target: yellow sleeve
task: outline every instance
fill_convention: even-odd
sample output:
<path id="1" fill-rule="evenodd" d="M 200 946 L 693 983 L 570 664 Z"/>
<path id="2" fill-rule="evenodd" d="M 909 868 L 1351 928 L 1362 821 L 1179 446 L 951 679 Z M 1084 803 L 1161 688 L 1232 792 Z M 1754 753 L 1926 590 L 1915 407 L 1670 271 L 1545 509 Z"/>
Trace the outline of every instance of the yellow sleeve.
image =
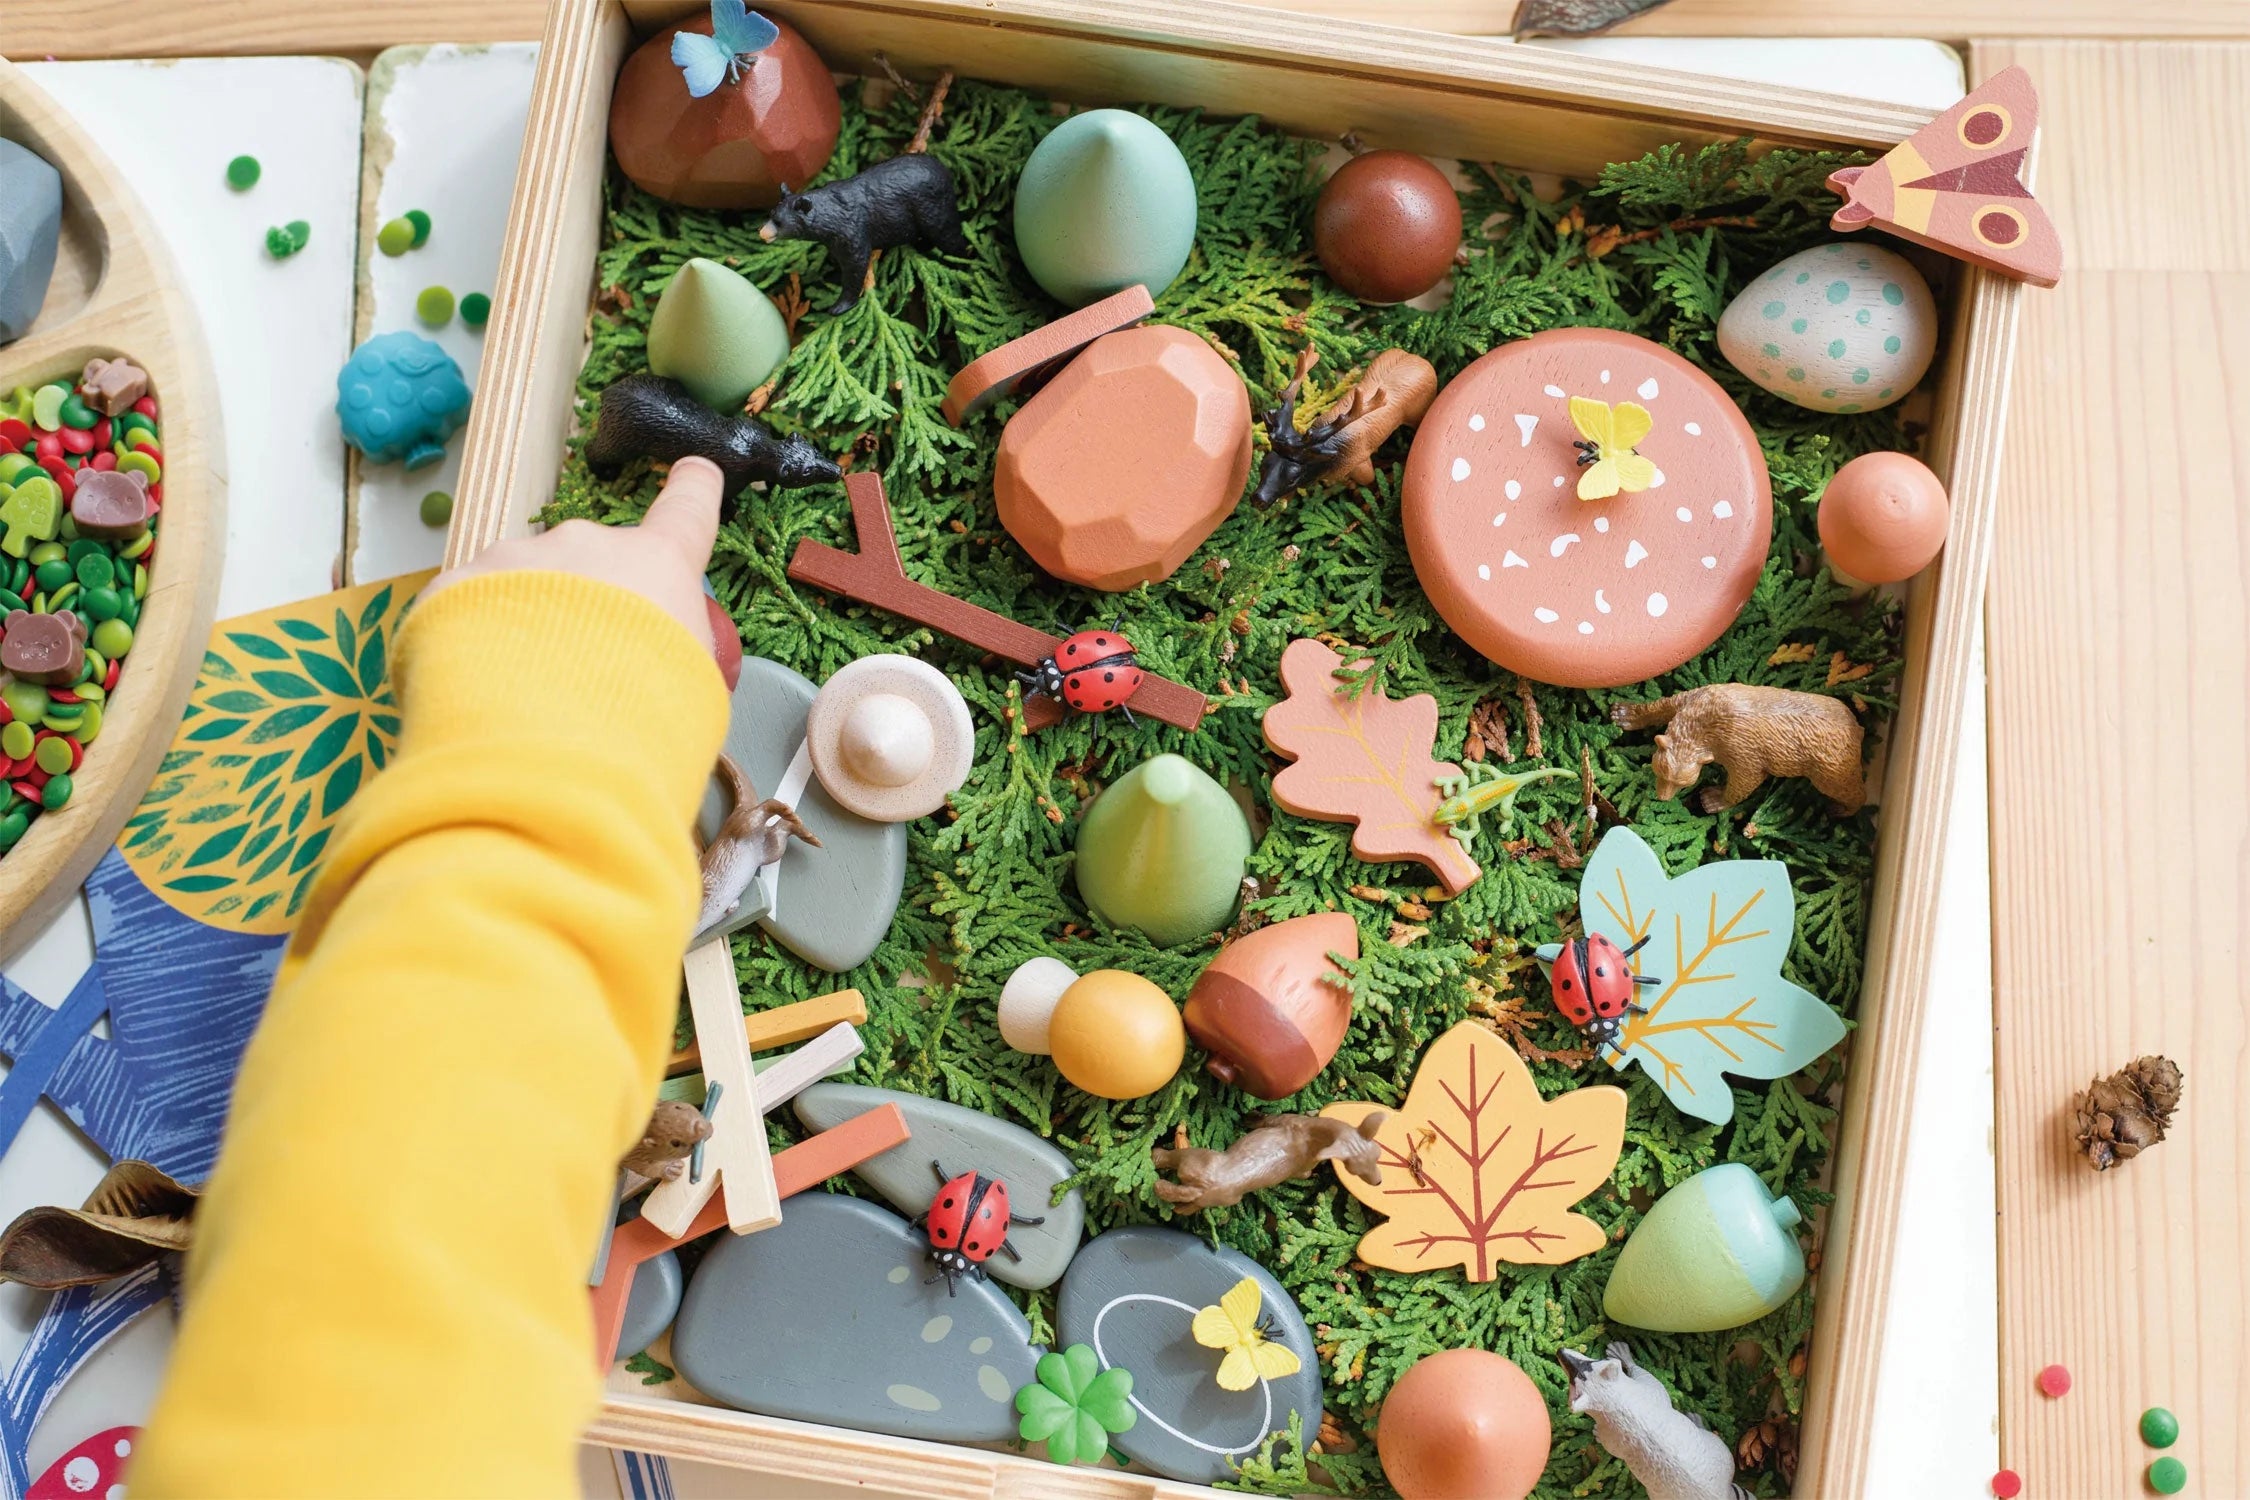
<path id="1" fill-rule="evenodd" d="M 242 1069 L 221 1154 L 197 1221 L 176 1352 L 130 1477 L 136 1497 L 576 1495 L 576 1437 L 598 1401 L 587 1278 L 622 1154 L 644 1126 L 677 1015 L 681 960 L 699 898 L 690 822 L 725 732 L 726 694 L 708 653 L 657 607 L 620 589 L 560 573 L 520 572 L 468 578 L 418 606 L 402 633 L 393 670 L 404 722 L 398 757 L 349 808 Z"/>

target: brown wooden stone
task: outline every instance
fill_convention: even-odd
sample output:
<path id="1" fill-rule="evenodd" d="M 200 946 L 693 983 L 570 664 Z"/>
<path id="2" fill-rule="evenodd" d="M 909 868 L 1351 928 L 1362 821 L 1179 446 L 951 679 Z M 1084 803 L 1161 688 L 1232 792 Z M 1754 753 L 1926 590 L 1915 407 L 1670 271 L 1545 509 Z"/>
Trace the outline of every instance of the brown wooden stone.
<path id="1" fill-rule="evenodd" d="M 1236 372 L 1202 339 L 1177 327 L 1159 326 L 1116 332 L 1093 342 L 1010 420 L 1002 436 L 993 482 L 1000 520 L 1036 562 L 1057 577 L 1107 592 L 1169 577 L 1233 509 L 1241 497 L 1253 453 L 1248 393 Z"/>
<path id="2" fill-rule="evenodd" d="M 776 20 L 780 35 L 734 83 L 725 83 L 702 100 L 690 96 L 681 70 L 670 58 L 673 36 L 684 30 L 710 35 L 710 17 L 706 14 L 655 33 L 630 56 L 619 73 L 609 114 L 610 145 L 619 167 L 642 189 L 667 200 L 698 208 L 737 209 L 769 207 L 779 200 L 782 184 L 802 189 L 825 167 L 835 147 L 841 123 L 839 95 L 825 63 L 798 32 Z"/>
<path id="3" fill-rule="evenodd" d="M 953 375 L 941 411 L 955 427 L 991 403 L 1018 394 L 1031 395 L 1090 343 L 1107 334 L 1127 329 L 1153 314 L 1153 302 L 1146 286 L 1135 285 L 1044 325 L 977 358 Z"/>
<path id="4" fill-rule="evenodd" d="M 1773 521 L 1769 476 L 1754 434 L 1732 399 L 1698 367 L 1648 340 L 1615 331 L 1565 328 L 1503 346 L 1475 361 L 1441 393 L 1422 423 L 1408 458 L 1402 505 L 1406 536 L 1419 580 L 1450 626 L 1490 660 L 1534 679 L 1566 687 L 1607 687 L 1639 682 L 1683 664 L 1718 638 L 1745 603 L 1765 563 Z M 1571 396 L 1644 406 L 1655 424 L 1635 450 L 1656 464 L 1657 481 L 1645 489 L 1590 502 L 1577 499 L 1579 434 L 1568 411 Z"/>

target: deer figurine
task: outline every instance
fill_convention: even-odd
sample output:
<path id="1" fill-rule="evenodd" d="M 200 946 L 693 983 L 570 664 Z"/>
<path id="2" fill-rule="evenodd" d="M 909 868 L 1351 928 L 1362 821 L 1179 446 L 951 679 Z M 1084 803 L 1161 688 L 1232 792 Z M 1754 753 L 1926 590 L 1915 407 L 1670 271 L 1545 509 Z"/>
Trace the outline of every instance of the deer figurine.
<path id="1" fill-rule="evenodd" d="M 1359 486 L 1374 482 L 1373 453 L 1399 428 L 1418 424 L 1435 397 L 1439 383 L 1433 366 L 1421 357 L 1395 347 L 1378 354 L 1362 377 L 1342 399 L 1301 432 L 1295 424 L 1296 406 L 1306 377 L 1318 361 L 1317 351 L 1308 346 L 1299 356 L 1295 374 L 1279 405 L 1265 416 L 1270 445 L 1252 502 L 1263 509 L 1310 483 L 1346 478 Z"/>
<path id="2" fill-rule="evenodd" d="M 1380 1149 L 1374 1136 L 1386 1117 L 1386 1111 L 1372 1111 L 1356 1127 L 1335 1119 L 1284 1113 L 1263 1115 L 1224 1152 L 1189 1146 L 1155 1148 L 1151 1156 L 1158 1171 L 1174 1171 L 1180 1182 L 1157 1181 L 1156 1195 L 1182 1214 L 1237 1204 L 1247 1193 L 1311 1174 L 1321 1161 L 1332 1161 L 1370 1184 L 1381 1184 Z"/>

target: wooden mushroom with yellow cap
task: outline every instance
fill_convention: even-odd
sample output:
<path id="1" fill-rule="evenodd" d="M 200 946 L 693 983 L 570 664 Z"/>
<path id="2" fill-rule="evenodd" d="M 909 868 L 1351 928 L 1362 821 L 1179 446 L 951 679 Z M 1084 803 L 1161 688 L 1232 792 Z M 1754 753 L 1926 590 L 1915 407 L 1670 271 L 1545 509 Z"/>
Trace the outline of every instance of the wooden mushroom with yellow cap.
<path id="1" fill-rule="evenodd" d="M 974 729 L 965 700 L 944 673 L 915 658 L 881 654 L 854 661 L 830 677 L 812 704 L 806 727 L 808 752 L 821 786 L 842 808 L 875 822 L 904 822 L 933 813 L 965 781 L 973 751 Z"/>

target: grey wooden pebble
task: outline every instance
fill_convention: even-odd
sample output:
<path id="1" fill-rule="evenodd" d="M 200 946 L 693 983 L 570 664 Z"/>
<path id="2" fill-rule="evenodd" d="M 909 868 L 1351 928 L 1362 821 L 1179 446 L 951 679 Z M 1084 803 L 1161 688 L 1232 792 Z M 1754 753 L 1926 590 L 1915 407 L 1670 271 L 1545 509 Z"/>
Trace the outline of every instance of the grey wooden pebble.
<path id="1" fill-rule="evenodd" d="M 867 960 L 887 933 L 904 887 L 907 840 L 903 825 L 868 821 L 840 807 L 813 777 L 796 803 L 798 814 L 822 844 L 818 849 L 792 839 L 780 863 L 778 912 L 765 914 L 755 882 L 737 912 L 705 936 L 724 935 L 755 923 L 812 966 L 831 972 L 844 972 Z M 760 798 L 774 795 L 803 737 L 816 687 L 801 675 L 768 659 L 746 656 L 732 703 L 725 749 L 750 780 Z M 714 778 L 699 819 L 699 836 L 708 840 L 727 812 L 726 788 Z"/>
<path id="2" fill-rule="evenodd" d="M 1056 1204 L 1049 1203 L 1054 1188 L 1076 1172 L 1069 1156 L 1025 1128 L 975 1110 L 913 1094 L 852 1084 L 820 1083 L 804 1091 L 795 1102 L 796 1115 L 809 1129 L 824 1130 L 885 1103 L 895 1104 L 906 1118 L 912 1139 L 858 1165 L 853 1172 L 910 1219 L 926 1212 L 938 1181 L 930 1165 L 935 1160 L 951 1175 L 975 1170 L 1006 1183 L 1015 1215 L 1044 1218 L 1043 1224 L 1012 1226 L 1007 1240 L 1022 1258 L 1019 1263 L 998 1252 L 983 1264 L 992 1278 L 1026 1289 L 1045 1288 L 1059 1278 L 1079 1248 L 1084 1222 L 1083 1196 L 1075 1188 Z"/>
<path id="3" fill-rule="evenodd" d="M 1255 1455 L 1268 1432 L 1287 1429 L 1291 1410 L 1301 1413 L 1307 1442 L 1315 1438 L 1323 1415 L 1318 1359 L 1309 1329 L 1292 1299 L 1262 1266 L 1233 1249 L 1213 1250 L 1195 1236 L 1164 1228 L 1132 1227 L 1097 1236 L 1075 1257 L 1057 1295 L 1057 1343 L 1092 1345 L 1106 1367 L 1120 1364 L 1134 1375 L 1132 1397 L 1140 1417 L 1131 1429 L 1110 1439 L 1119 1451 L 1160 1474 L 1186 1482 L 1208 1484 L 1235 1476 L 1230 1463 Z M 1197 1344 L 1190 1330 L 1195 1311 L 1214 1304 L 1246 1275 L 1259 1283 L 1268 1335 L 1298 1355 L 1302 1367 L 1296 1374 L 1240 1392 L 1223 1390 L 1214 1378 L 1224 1352 Z"/>
<path id="4" fill-rule="evenodd" d="M 714 1400 L 749 1412 L 905 1437 L 969 1443 L 1003 1442 L 1016 1437 L 1015 1391 L 1034 1380 L 1037 1355 L 1026 1320 L 998 1287 L 964 1278 L 950 1297 L 944 1281 L 928 1282 L 927 1240 L 894 1212 L 863 1200 L 811 1191 L 789 1198 L 779 1226 L 747 1236 L 722 1235 L 694 1274 L 672 1334 L 671 1361 L 691 1384 Z"/>
<path id="5" fill-rule="evenodd" d="M 667 1250 L 641 1264 L 636 1270 L 632 1287 L 627 1299 L 614 1359 L 627 1359 L 646 1350 L 672 1323 L 682 1303 L 683 1275 L 676 1251 Z"/>
<path id="6" fill-rule="evenodd" d="M 60 174 L 51 164 L 16 142 L 0 139 L 0 345 L 26 335 L 41 310 L 57 259 L 63 193 Z"/>

